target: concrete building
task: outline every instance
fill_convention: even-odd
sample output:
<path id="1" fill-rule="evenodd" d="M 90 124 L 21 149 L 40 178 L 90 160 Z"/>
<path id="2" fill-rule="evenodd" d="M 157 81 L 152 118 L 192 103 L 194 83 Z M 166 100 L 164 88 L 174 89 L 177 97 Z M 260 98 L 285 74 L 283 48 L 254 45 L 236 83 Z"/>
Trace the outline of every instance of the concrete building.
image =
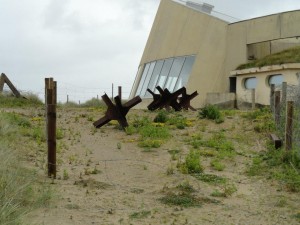
<path id="1" fill-rule="evenodd" d="M 146 88 L 154 90 L 158 85 L 171 91 L 175 91 L 184 85 L 189 93 L 196 91 L 200 94 L 193 100 L 192 105 L 198 108 L 208 103 L 217 103 L 228 102 L 244 98 L 245 93 L 250 87 L 258 89 L 257 101 L 268 105 L 265 95 L 269 97 L 269 86 L 265 85 L 267 77 L 278 74 L 275 66 L 269 69 L 261 68 L 258 74 L 254 74 L 249 70 L 239 72 L 235 69 L 240 65 L 300 44 L 300 11 L 292 11 L 236 22 L 229 22 L 213 14 L 213 6 L 206 4 L 197 4 L 190 1 L 161 0 L 139 67 L 129 98 L 139 95 L 143 100 L 143 104 L 138 105 L 142 108 L 146 107 L 152 99 Z M 297 83 L 296 73 L 300 71 L 299 65 L 285 65 L 289 69 L 285 76 L 291 76 L 282 80 Z M 246 78 L 252 78 L 260 75 L 255 87 L 246 85 L 254 82 Z M 260 77 L 262 71 L 267 73 Z M 281 78 L 272 78 L 276 81 Z"/>

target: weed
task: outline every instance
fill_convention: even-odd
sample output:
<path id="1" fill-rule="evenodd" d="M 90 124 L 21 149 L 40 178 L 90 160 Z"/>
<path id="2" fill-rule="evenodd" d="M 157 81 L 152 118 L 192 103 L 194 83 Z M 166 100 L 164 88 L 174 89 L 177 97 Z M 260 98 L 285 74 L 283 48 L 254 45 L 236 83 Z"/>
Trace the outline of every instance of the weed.
<path id="1" fill-rule="evenodd" d="M 68 180 L 69 179 L 69 175 L 66 169 L 64 169 L 63 174 L 63 180 Z"/>
<path id="2" fill-rule="evenodd" d="M 201 173 L 203 170 L 203 168 L 200 162 L 200 155 L 199 151 L 191 149 L 189 153 L 185 158 L 185 162 L 181 163 L 178 165 L 181 172 L 184 173 L 192 174 L 197 173 Z"/>
<path id="3" fill-rule="evenodd" d="M 182 192 L 183 193 L 176 194 L 171 192 L 169 193 L 168 193 L 163 197 L 159 199 L 162 203 L 169 205 L 172 205 L 184 207 L 200 207 L 202 206 L 202 202 L 201 199 L 198 199 L 194 196 L 190 194 Z"/>
<path id="4" fill-rule="evenodd" d="M 208 174 L 201 173 L 197 174 L 193 174 L 194 177 L 201 181 L 211 184 L 222 184 L 226 183 L 227 179 L 213 174 Z"/>
<path id="5" fill-rule="evenodd" d="M 189 185 L 191 184 L 187 181 L 182 182 L 184 183 L 179 184 L 176 188 L 182 192 L 188 193 L 192 193 L 196 191 L 195 190 L 192 185 Z"/>
<path id="6" fill-rule="evenodd" d="M 64 137 L 64 133 L 62 129 L 61 128 L 57 128 L 59 129 L 56 129 L 56 137 L 59 141 L 59 139 L 63 139 Z"/>
<path id="7" fill-rule="evenodd" d="M 221 163 L 218 159 L 215 159 L 211 161 L 210 164 L 212 167 L 213 168 L 218 171 L 223 171 L 225 169 L 225 165 Z"/>
<path id="8" fill-rule="evenodd" d="M 129 126 L 125 128 L 125 131 L 127 135 L 131 135 L 137 132 L 137 130 L 134 126 L 130 125 Z"/>
<path id="9" fill-rule="evenodd" d="M 131 219 L 142 219 L 147 218 L 150 214 L 151 216 L 151 211 L 139 211 L 141 212 L 136 212 L 131 214 L 129 217 Z"/>
<path id="10" fill-rule="evenodd" d="M 211 120 L 215 120 L 218 123 L 224 122 L 224 120 L 220 111 L 217 107 L 218 106 L 211 105 L 207 105 L 199 111 L 199 118 L 202 119 L 206 118 Z"/>
<path id="11" fill-rule="evenodd" d="M 168 112 L 163 110 L 162 111 L 161 109 L 155 117 L 153 121 L 156 123 L 165 123 L 167 122 L 169 118 L 168 117 Z"/>
<path id="12" fill-rule="evenodd" d="M 164 127 L 156 127 L 152 125 L 147 125 L 149 126 L 145 126 L 141 127 L 139 133 L 141 134 L 142 138 L 166 139 L 170 137 L 170 133 L 168 129 Z"/>
<path id="13" fill-rule="evenodd" d="M 139 141 L 138 146 L 144 148 L 159 148 L 161 146 L 162 142 L 161 140 L 153 140 L 145 139 L 147 140 L 143 140 Z"/>
<path id="14" fill-rule="evenodd" d="M 119 141 L 117 144 L 117 149 L 121 149 L 122 147 L 121 143 Z"/>

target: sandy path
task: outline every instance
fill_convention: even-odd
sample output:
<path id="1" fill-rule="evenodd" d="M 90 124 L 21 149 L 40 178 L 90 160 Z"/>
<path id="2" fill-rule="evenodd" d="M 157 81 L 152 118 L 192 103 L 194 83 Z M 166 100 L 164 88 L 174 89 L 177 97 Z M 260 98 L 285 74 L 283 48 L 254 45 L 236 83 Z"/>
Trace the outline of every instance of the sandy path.
<path id="1" fill-rule="evenodd" d="M 277 183 L 273 183 L 265 178 L 249 177 L 245 175 L 244 171 L 251 161 L 250 152 L 261 150 L 263 143 L 260 136 L 253 137 L 248 145 L 242 144 L 237 144 L 238 150 L 246 153 L 238 155 L 234 160 L 228 160 L 225 170 L 220 172 L 212 170 L 209 165 L 209 158 L 202 158 L 206 173 L 212 173 L 226 177 L 237 187 L 237 192 L 226 198 L 214 198 L 209 196 L 216 187 L 198 180 L 191 176 L 182 174 L 175 169 L 174 175 L 167 175 L 167 170 L 171 164 L 176 165 L 176 161 L 172 161 L 168 150 L 181 148 L 185 154 L 190 147 L 183 142 L 182 133 L 195 132 L 199 127 L 195 126 L 180 130 L 174 130 L 172 139 L 160 148 L 150 152 L 144 152 L 134 140 L 139 136 L 128 136 L 113 125 L 105 127 L 95 131 L 89 118 L 97 119 L 102 116 L 100 112 L 77 110 L 64 110 L 58 113 L 58 127 L 63 128 L 65 134 L 63 139 L 58 141 L 61 150 L 58 154 L 59 168 L 58 174 L 61 179 L 55 180 L 54 188 L 57 192 L 57 198 L 50 207 L 33 212 L 28 217 L 29 224 L 39 224 L 48 225 L 59 224 L 63 225 L 72 224 L 142 224 L 213 224 L 222 225 L 235 224 L 246 225 L 297 224 L 296 218 L 291 217 L 300 209 L 300 198 L 299 194 L 288 193 L 280 189 Z M 184 208 L 164 205 L 158 199 L 164 195 L 163 189 L 167 187 L 171 188 L 187 181 L 196 189 L 197 196 L 218 200 L 218 203 L 205 203 L 200 207 Z M 240 118 L 226 120 L 224 124 L 218 125 L 208 122 L 206 135 L 215 130 L 229 128 Z M 129 117 L 133 117 L 139 114 L 145 114 L 153 117 L 153 113 L 131 110 Z M 286 203 L 281 207 L 276 206 L 283 197 Z M 197 113 L 189 113 L 188 116 L 195 117 Z M 237 127 L 235 132 L 240 132 Z M 67 174 L 68 178 L 63 179 Z"/>

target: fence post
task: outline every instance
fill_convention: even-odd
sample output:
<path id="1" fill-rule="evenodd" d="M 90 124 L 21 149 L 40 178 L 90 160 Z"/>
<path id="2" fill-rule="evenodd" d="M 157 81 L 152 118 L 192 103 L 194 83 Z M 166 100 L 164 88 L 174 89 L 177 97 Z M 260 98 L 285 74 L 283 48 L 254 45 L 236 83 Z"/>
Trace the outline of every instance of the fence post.
<path id="1" fill-rule="evenodd" d="M 294 102 L 292 101 L 288 101 L 287 104 L 286 121 L 285 139 L 285 150 L 288 151 L 292 149 L 292 145 L 293 129 L 293 120 Z"/>
<path id="2" fill-rule="evenodd" d="M 48 176 L 51 177 L 56 178 L 56 115 L 57 93 L 57 85 L 56 81 L 53 81 L 53 78 L 45 78 L 45 94 L 46 116 L 46 133 L 48 149 Z"/>
<path id="3" fill-rule="evenodd" d="M 276 91 L 275 94 L 275 102 L 274 106 L 275 120 L 276 128 L 278 128 L 280 124 L 280 91 Z"/>
<path id="4" fill-rule="evenodd" d="M 121 101 L 122 99 L 122 86 L 118 86 L 118 95 L 120 98 Z"/>
<path id="5" fill-rule="evenodd" d="M 69 95 L 67 95 L 67 103 L 69 103 Z"/>
<path id="6" fill-rule="evenodd" d="M 111 97 L 112 101 L 114 97 L 114 92 L 113 94 L 114 90 L 114 84 L 112 82 L 112 99 Z"/>
<path id="7" fill-rule="evenodd" d="M 256 109 L 255 108 L 255 89 L 251 89 L 252 103 L 252 110 Z"/>
<path id="8" fill-rule="evenodd" d="M 281 101 L 283 106 L 286 106 L 287 96 L 287 82 L 283 82 L 282 85 L 282 100 Z"/>
<path id="9" fill-rule="evenodd" d="M 271 84 L 270 95 L 270 107 L 272 112 L 275 113 L 274 102 L 275 87 L 275 84 Z"/>

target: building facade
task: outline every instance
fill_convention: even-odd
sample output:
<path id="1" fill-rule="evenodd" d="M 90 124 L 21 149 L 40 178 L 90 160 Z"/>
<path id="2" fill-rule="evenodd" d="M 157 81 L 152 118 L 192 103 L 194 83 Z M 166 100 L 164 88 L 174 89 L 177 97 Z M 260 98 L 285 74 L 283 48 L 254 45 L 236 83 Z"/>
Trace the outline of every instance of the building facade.
<path id="1" fill-rule="evenodd" d="M 300 45 L 300 11 L 292 11 L 231 23 L 210 14 L 210 5 L 204 5 L 208 11 L 200 10 L 186 3 L 173 0 L 161 0 L 139 67 L 130 97 L 139 95 L 143 100 L 142 108 L 149 104 L 152 96 L 147 91 L 148 87 L 153 92 L 158 85 L 173 92 L 185 85 L 188 93 L 198 91 L 199 95 L 193 100 L 192 105 L 197 108 L 201 107 L 207 103 L 207 96 L 211 93 L 225 94 L 230 101 L 233 97 L 228 93 L 232 92 L 235 97 L 239 99 L 239 91 L 247 89 L 244 83 L 246 79 L 240 79 L 233 73 L 239 65 L 280 51 L 291 47 Z M 300 71 L 291 70 L 296 73 Z"/>

